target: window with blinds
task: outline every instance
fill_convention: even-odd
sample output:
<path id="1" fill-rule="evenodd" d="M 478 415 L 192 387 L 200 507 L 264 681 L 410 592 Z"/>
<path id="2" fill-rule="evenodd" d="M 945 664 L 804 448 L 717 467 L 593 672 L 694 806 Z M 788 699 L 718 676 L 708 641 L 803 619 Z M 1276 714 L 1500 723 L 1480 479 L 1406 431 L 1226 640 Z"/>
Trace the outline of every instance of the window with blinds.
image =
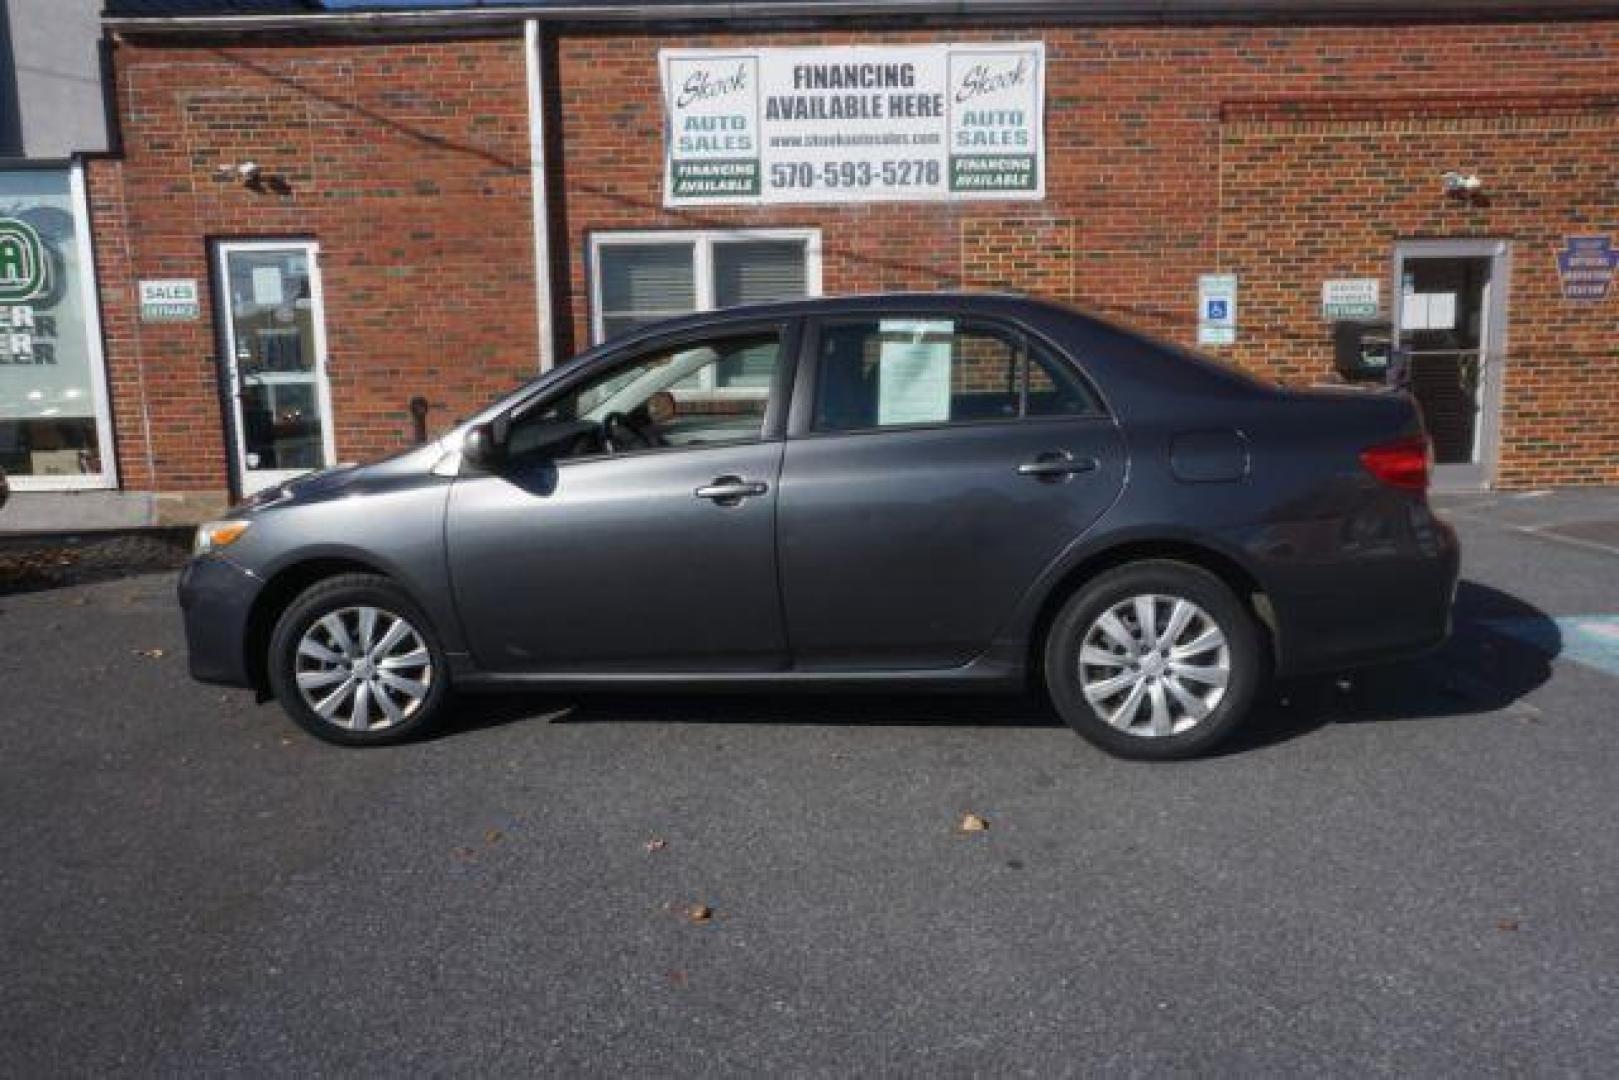
<path id="1" fill-rule="evenodd" d="M 811 230 L 766 232 L 597 234 L 592 238 L 596 341 L 605 341 L 657 320 L 693 312 L 803 298 L 818 293 L 818 234 Z M 751 397 L 767 393 L 775 365 L 773 356 L 764 353 L 730 356 L 707 373 L 703 390 L 731 396 Z"/>

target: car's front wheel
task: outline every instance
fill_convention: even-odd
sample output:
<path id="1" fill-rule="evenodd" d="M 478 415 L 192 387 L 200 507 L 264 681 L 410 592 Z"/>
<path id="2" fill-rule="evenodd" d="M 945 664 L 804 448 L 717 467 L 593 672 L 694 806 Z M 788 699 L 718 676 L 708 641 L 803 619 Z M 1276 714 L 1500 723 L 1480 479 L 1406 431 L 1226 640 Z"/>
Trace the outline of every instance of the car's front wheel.
<path id="1" fill-rule="evenodd" d="M 373 745 L 400 741 L 422 733 L 440 718 L 448 683 L 443 653 L 427 619 L 398 585 L 378 575 L 345 574 L 317 582 L 297 597 L 282 614 L 270 639 L 269 683 L 282 706 L 297 723 L 322 740 L 347 745 Z"/>
<path id="2" fill-rule="evenodd" d="M 1120 756 L 1158 760 L 1188 757 L 1206 751 L 1228 735 L 1249 710 L 1266 671 L 1263 637 L 1246 607 L 1222 580 L 1201 568 L 1170 560 L 1152 560 L 1116 567 L 1090 581 L 1067 601 L 1050 627 L 1045 646 L 1044 676 L 1053 704 L 1068 723 L 1090 741 Z"/>

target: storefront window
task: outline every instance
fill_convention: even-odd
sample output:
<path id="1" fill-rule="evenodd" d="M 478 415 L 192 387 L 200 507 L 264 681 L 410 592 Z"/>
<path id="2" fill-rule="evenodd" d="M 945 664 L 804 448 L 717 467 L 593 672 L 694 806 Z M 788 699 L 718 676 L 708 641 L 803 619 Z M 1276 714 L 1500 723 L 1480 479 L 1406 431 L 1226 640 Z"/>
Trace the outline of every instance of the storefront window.
<path id="1" fill-rule="evenodd" d="M 803 298 L 819 294 L 819 236 L 814 230 L 751 230 L 718 232 L 602 233 L 592 239 L 595 340 L 604 341 L 646 324 L 674 316 L 733 306 Z M 738 354 L 705 371 L 702 387 L 689 392 L 746 398 L 767 393 L 773 370 L 771 355 Z"/>
<path id="2" fill-rule="evenodd" d="M 112 482 L 100 339 L 82 193 L 82 176 L 75 168 L 0 169 L 0 465 L 20 489 L 108 486 Z"/>

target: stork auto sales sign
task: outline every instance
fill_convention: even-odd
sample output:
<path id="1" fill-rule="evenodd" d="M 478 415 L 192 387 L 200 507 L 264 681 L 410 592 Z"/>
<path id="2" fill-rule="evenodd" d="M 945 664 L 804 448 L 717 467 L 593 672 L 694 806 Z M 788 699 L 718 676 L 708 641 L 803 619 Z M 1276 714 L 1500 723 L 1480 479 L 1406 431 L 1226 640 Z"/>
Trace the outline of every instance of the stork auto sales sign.
<path id="1" fill-rule="evenodd" d="M 666 114 L 665 204 L 671 206 L 731 204 L 838 203 L 888 200 L 1044 198 L 1044 46 L 1039 42 L 722 50 L 662 50 L 659 55 Z"/>

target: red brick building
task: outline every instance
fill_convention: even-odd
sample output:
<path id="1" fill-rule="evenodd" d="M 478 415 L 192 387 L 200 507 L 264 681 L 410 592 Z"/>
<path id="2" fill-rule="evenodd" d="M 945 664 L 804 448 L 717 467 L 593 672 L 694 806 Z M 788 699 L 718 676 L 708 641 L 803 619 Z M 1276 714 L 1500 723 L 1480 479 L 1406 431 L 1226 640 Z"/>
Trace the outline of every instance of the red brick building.
<path id="1" fill-rule="evenodd" d="M 415 437 L 411 398 L 427 399 L 426 428 L 437 431 L 498 392 L 625 326 L 662 313 L 779 295 L 941 288 L 1012 289 L 1075 302 L 1287 381 L 1334 379 L 1340 321 L 1381 322 L 1409 358 L 1395 361 L 1430 416 L 1448 484 L 1512 488 L 1619 481 L 1619 129 L 1619 5 L 1604 3 L 913 3 L 824 16 L 815 2 L 757 6 L 739 23 L 728 5 L 542 4 L 431 10 L 314 10 L 296 1 L 219 4 L 111 0 L 107 24 L 117 149 L 86 167 L 119 488 L 159 494 L 155 516 L 194 517 L 282 472 L 382 454 Z M 763 83 L 852 78 L 851 92 L 915 90 L 937 59 L 955 80 L 970 58 L 1020 48 L 1037 68 L 1017 137 L 1037 140 L 1029 186 L 959 198 L 933 170 L 911 191 L 889 165 L 793 169 L 759 157 L 732 194 L 678 199 L 674 142 L 689 125 L 659 51 L 736 60 Z M 800 131 L 881 132 L 926 123 L 849 114 L 812 129 L 765 115 L 779 100 L 759 92 L 742 146 Z M 1375 324 L 1358 347 L 1382 364 Z"/>

